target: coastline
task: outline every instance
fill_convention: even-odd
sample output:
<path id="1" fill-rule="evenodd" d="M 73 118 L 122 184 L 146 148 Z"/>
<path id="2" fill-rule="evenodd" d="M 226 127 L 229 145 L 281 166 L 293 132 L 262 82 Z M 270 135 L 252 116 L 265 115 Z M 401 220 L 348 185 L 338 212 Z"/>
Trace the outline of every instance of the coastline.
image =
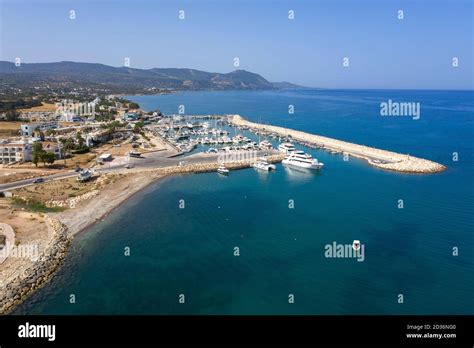
<path id="1" fill-rule="evenodd" d="M 19 274 L 0 291 L 0 314 L 9 314 L 35 291 L 51 280 L 55 273 L 61 266 L 74 236 L 90 227 L 107 216 L 111 212 L 130 198 L 150 185 L 170 175 L 192 173 L 215 172 L 220 164 L 216 161 L 212 162 L 156 168 L 140 169 L 129 169 L 118 172 L 120 178 L 97 192 L 64 211 L 47 215 L 46 219 L 53 231 L 52 238 L 48 242 L 48 247 L 41 253 L 39 261 L 35 262 L 21 274 Z M 316 145 L 327 149 L 346 153 L 352 156 L 364 159 L 371 165 L 383 169 L 407 173 L 436 173 L 445 170 L 445 166 L 428 160 L 321 136 L 276 126 L 257 124 L 246 120 L 239 115 L 229 115 L 229 122 L 235 126 L 245 126 L 252 129 L 275 133 L 283 137 L 291 136 L 293 140 L 308 145 Z M 248 168 L 252 165 L 252 160 L 235 161 L 224 164 L 230 169 Z M 270 163 L 280 162 L 286 155 L 281 154 L 273 154 L 267 158 Z M 207 154 L 198 154 L 198 156 L 205 158 Z M 117 174 L 105 174 L 106 178 Z"/>
<path id="2" fill-rule="evenodd" d="M 307 144 L 320 146 L 326 149 L 346 153 L 351 156 L 364 159 L 372 166 L 387 170 L 408 173 L 436 173 L 444 171 L 448 168 L 443 165 L 429 160 L 385 150 L 366 146 L 304 132 L 277 126 L 259 124 L 249 121 L 238 115 L 229 115 L 229 123 L 238 126 L 243 126 L 278 134 L 283 137 L 291 136 L 293 140 Z"/>
<path id="3" fill-rule="evenodd" d="M 39 256 L 38 260 L 32 263 L 32 265 L 14 278 L 0 290 L 0 315 L 10 314 L 19 305 L 38 289 L 51 280 L 57 270 L 61 267 L 71 242 L 71 238 L 67 233 L 67 228 L 58 220 L 46 215 L 46 221 L 53 237 L 48 241 L 47 246 Z"/>
<path id="4" fill-rule="evenodd" d="M 127 176 L 110 185 L 89 199 L 80 201 L 75 207 L 59 213 L 53 213 L 46 215 L 46 219 L 53 232 L 53 237 L 48 243 L 48 247 L 41 253 L 39 261 L 35 262 L 21 274 L 18 275 L 0 291 L 0 315 L 10 314 L 33 293 L 51 280 L 62 265 L 73 238 L 78 234 L 86 230 L 105 217 L 128 200 L 151 185 L 170 175 L 196 173 L 215 172 L 220 165 L 217 161 L 210 163 L 193 164 L 183 166 L 156 168 L 151 168 L 147 170 L 126 170 Z M 226 163 L 226 167 L 230 169 L 241 169 L 251 167 L 252 162 L 248 160 Z M 270 163 L 280 162 L 284 156 L 280 155 L 274 155 L 267 158 Z"/>
<path id="5" fill-rule="evenodd" d="M 93 198 L 80 202 L 76 207 L 60 213 L 53 213 L 46 215 L 46 219 L 53 236 L 48 242 L 48 246 L 41 254 L 38 261 L 34 262 L 31 266 L 8 283 L 0 291 L 0 315 L 10 314 L 33 293 L 51 280 L 62 265 L 74 236 L 92 226 L 98 221 L 104 218 L 127 200 L 150 185 L 165 177 L 165 175 L 157 175 L 150 172 L 145 175 L 130 176 L 121 180 L 118 184 L 106 188 Z"/>

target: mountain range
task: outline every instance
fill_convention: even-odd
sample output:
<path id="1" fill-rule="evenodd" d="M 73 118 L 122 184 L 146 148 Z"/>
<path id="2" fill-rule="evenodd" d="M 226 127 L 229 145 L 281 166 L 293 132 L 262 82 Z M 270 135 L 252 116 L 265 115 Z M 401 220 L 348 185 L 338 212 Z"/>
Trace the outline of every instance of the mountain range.
<path id="1" fill-rule="evenodd" d="M 214 90 L 254 90 L 267 89 L 298 88 L 301 87 L 287 82 L 272 83 L 265 79 L 261 75 L 244 70 L 237 70 L 227 73 L 216 73 L 184 68 L 163 68 L 141 69 L 126 67 L 114 67 L 101 64 L 64 61 L 48 63 L 23 63 L 17 67 L 13 62 L 0 61 L 0 88 L 29 88 L 47 85 L 52 88 L 59 87 L 77 87 L 97 89 L 105 89 L 123 92 L 136 92 L 144 89 L 201 90 L 205 89 Z"/>

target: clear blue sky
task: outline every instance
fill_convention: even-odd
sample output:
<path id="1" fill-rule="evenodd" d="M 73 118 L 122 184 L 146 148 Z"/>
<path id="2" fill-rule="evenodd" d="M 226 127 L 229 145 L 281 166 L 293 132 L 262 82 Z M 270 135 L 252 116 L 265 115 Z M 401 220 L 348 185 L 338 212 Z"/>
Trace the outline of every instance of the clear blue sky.
<path id="1" fill-rule="evenodd" d="M 270 81 L 289 81 L 307 86 L 330 88 L 405 88 L 438 89 L 473 89 L 473 0 L 328 0 L 242 1 L 218 0 L 148 0 L 0 0 L 1 20 L 0 60 L 12 61 L 19 56 L 23 62 L 82 61 L 121 66 L 125 57 L 130 57 L 132 67 L 142 68 L 161 67 L 185 67 L 216 72 L 234 71 L 233 58 L 240 57 L 240 68 L 259 73 Z M 350 57 L 350 68 L 342 67 L 342 57 Z M 180 21 L 177 15 L 180 9 L 185 10 L 186 20 Z M 459 68 L 452 68 L 452 57 L 459 57 Z M 404 11 L 405 20 L 397 20 L 397 13 L 400 9 Z M 288 20 L 288 10 L 295 10 L 295 20 Z M 76 20 L 70 20 L 68 14 L 71 9 L 76 11 Z"/>

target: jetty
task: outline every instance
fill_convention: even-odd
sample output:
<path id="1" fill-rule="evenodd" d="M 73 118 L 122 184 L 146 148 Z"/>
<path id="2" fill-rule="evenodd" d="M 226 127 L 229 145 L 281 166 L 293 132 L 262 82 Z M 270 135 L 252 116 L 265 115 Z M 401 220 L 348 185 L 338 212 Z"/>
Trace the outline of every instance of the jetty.
<path id="1" fill-rule="evenodd" d="M 370 165 L 383 169 L 400 172 L 411 173 L 437 173 L 445 170 L 446 166 L 429 160 L 407 155 L 352 143 L 331 138 L 276 126 L 253 123 L 245 119 L 239 115 L 229 115 L 228 120 L 229 124 L 239 127 L 247 127 L 251 130 L 254 130 L 277 134 L 284 138 L 290 138 L 294 141 L 300 142 L 306 145 L 313 145 L 317 147 L 325 149 L 333 153 L 344 153 L 348 155 L 367 160 Z"/>

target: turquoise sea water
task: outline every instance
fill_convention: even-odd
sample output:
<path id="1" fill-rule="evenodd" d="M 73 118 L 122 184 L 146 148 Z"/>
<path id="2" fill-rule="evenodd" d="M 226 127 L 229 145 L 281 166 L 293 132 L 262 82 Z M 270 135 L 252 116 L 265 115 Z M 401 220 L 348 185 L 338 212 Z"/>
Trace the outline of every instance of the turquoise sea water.
<path id="1" fill-rule="evenodd" d="M 379 170 L 353 158 L 346 162 L 323 151 L 305 149 L 327 165 L 319 174 L 310 174 L 286 169 L 279 164 L 276 172 L 263 175 L 252 169 L 231 172 L 228 178 L 213 173 L 184 175 L 168 178 L 149 187 L 116 210 L 104 220 L 75 239 L 65 265 L 54 279 L 19 308 L 17 313 L 42 314 L 473 314 L 474 188 L 473 182 L 474 162 L 474 93 L 457 91 L 332 91 L 302 90 L 295 91 L 219 92 L 192 92 L 161 96 L 140 96 L 132 97 L 145 109 L 159 108 L 166 113 L 177 113 L 179 104 L 185 105 L 187 114 L 238 113 L 252 120 L 279 125 L 432 159 L 449 167 L 445 172 L 432 175 L 403 174 Z M 421 103 L 421 117 L 418 121 L 407 117 L 380 117 L 378 104 L 389 99 Z M 325 245 L 333 243 L 350 244 L 356 238 L 365 246 L 365 261 L 324 257 Z M 296 303 L 288 304 L 288 294 L 294 294 Z M 404 294 L 404 304 L 397 303 L 397 294 Z M 69 304 L 70 293 L 76 296 L 76 304 Z M 179 294 L 185 294 L 185 305 L 178 302 Z M 295 114 L 288 115 L 289 104 L 295 106 Z M 398 199 L 403 199 L 404 209 L 397 209 Z M 130 247 L 131 256 L 124 256 L 124 247 Z M 453 247 L 459 248 L 459 256 L 452 256 Z M 179 200 L 185 200 L 185 209 L 179 209 Z M 234 247 L 240 247 L 240 256 L 234 256 Z M 459 160 L 453 162 L 453 152 L 458 152 Z M 294 200 L 294 209 L 288 209 L 289 200 Z"/>

